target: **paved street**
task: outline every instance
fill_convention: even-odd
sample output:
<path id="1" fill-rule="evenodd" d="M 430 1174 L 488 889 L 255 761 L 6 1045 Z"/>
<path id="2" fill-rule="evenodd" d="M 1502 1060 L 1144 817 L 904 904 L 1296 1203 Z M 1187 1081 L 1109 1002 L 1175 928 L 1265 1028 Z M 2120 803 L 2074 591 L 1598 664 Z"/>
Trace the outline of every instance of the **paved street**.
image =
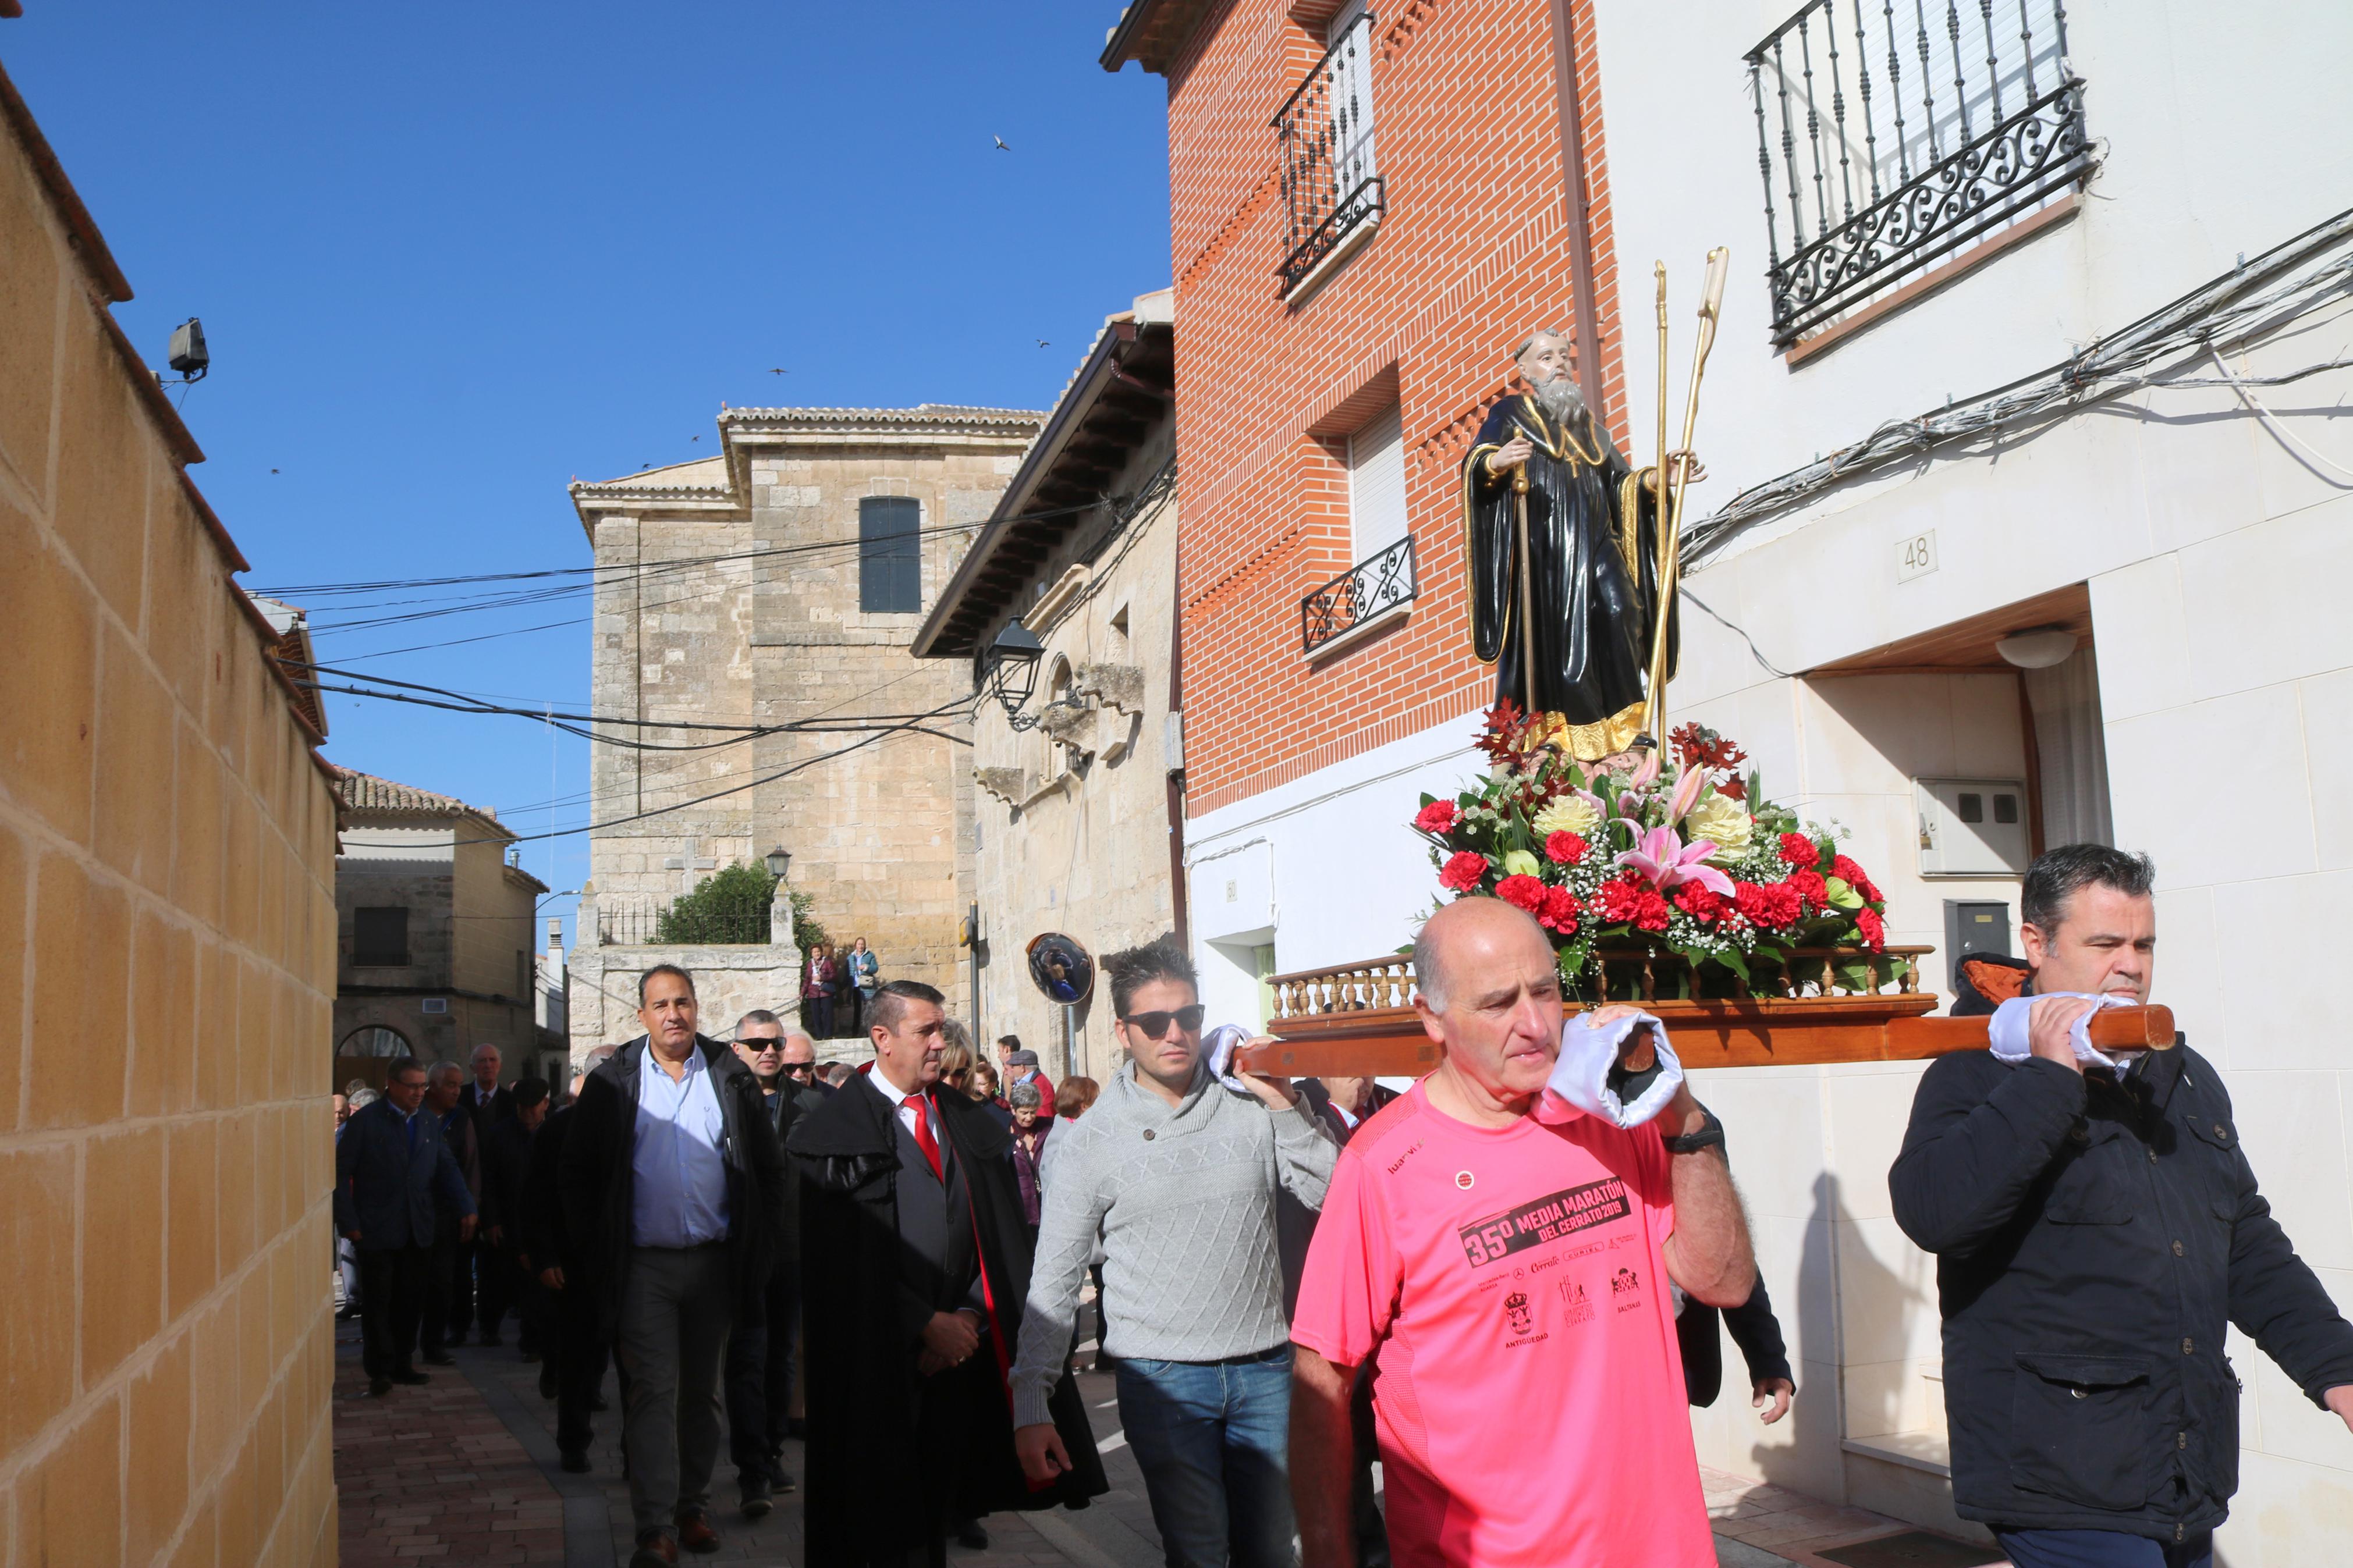
<path id="1" fill-rule="evenodd" d="M 629 1554 L 628 1500 L 618 1472 L 618 1412 L 601 1415 L 591 1475 L 566 1475 L 557 1467 L 553 1405 L 538 1396 L 535 1367 L 517 1361 L 513 1349 L 459 1348 L 457 1369 L 435 1369 L 435 1383 L 379 1402 L 364 1397 L 356 1321 L 339 1325 L 335 1406 L 335 1476 L 341 1497 L 342 1560 L 346 1568 L 395 1568 L 413 1563 L 549 1565 L 553 1568 L 611 1568 Z M 1088 1510 L 991 1517 L 987 1552 L 951 1548 L 950 1560 L 965 1568 L 1155 1568 L 1161 1558 L 1134 1459 L 1119 1437 L 1110 1376 L 1088 1373 L 1079 1382 L 1103 1438 L 1113 1491 Z M 1757 1481 L 1703 1471 L 1724 1568 L 1841 1568 L 1817 1552 L 1904 1531 L 1898 1522 L 1863 1510 L 1817 1502 Z M 714 1562 L 798 1564 L 802 1522 L 796 1495 L 763 1521 L 747 1523 L 734 1511 L 732 1471 L 723 1470 L 714 1516 L 727 1544 Z M 788 1446 L 786 1468 L 802 1474 L 800 1444 Z"/>

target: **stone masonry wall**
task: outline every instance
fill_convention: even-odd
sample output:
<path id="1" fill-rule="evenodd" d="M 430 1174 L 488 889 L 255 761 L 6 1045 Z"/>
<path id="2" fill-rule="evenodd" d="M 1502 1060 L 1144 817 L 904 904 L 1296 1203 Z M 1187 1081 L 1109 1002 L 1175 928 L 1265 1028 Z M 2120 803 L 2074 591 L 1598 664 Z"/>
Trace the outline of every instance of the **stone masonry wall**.
<path id="1" fill-rule="evenodd" d="M 130 292 L 4 76 L 0 79 L 0 598 L 11 618 L 10 697 L 0 752 L 0 1559 L 11 1563 L 330 1564 L 337 1552 L 329 1410 L 332 1357 L 328 1031 L 334 968 L 334 801 L 228 572 L 244 564 L 181 468 L 199 454 L 107 315 Z"/>

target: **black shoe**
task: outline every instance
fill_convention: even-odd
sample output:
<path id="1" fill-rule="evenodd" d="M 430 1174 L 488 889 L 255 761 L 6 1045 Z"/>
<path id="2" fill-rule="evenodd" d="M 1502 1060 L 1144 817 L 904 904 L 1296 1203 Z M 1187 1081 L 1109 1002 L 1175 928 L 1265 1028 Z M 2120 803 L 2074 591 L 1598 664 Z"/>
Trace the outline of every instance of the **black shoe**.
<path id="1" fill-rule="evenodd" d="M 771 1482 L 774 1492 L 779 1495 L 790 1494 L 797 1490 L 794 1479 L 779 1466 L 771 1466 Z"/>
<path id="2" fill-rule="evenodd" d="M 560 1458 L 560 1468 L 567 1473 L 582 1474 L 588 1473 L 591 1468 L 590 1461 L 584 1450 L 563 1450 Z"/>
<path id="3" fill-rule="evenodd" d="M 558 1381 L 557 1369 L 552 1362 L 542 1363 L 538 1382 L 538 1389 L 543 1399 L 552 1401 L 558 1396 Z"/>
<path id="4" fill-rule="evenodd" d="M 429 1351 L 421 1354 L 419 1359 L 428 1365 L 438 1366 L 452 1366 L 456 1364 L 454 1358 L 443 1351 Z"/>
<path id="5" fill-rule="evenodd" d="M 763 1519 L 774 1510 L 774 1488 L 769 1477 L 754 1469 L 745 1469 L 739 1477 L 740 1509 L 744 1517 L 748 1520 Z"/>
<path id="6" fill-rule="evenodd" d="M 954 1527 L 954 1532 L 959 1544 L 970 1550 L 978 1551 L 986 1550 L 989 1543 L 989 1537 L 979 1521 L 976 1519 L 958 1521 Z"/>
<path id="7" fill-rule="evenodd" d="M 367 1393 L 371 1397 L 381 1398 L 387 1396 L 394 1385 L 391 1377 L 379 1375 L 370 1377 Z"/>
<path id="8" fill-rule="evenodd" d="M 425 1385 L 431 1382 L 429 1374 L 411 1368 L 405 1368 L 390 1373 L 390 1382 L 405 1385 Z"/>

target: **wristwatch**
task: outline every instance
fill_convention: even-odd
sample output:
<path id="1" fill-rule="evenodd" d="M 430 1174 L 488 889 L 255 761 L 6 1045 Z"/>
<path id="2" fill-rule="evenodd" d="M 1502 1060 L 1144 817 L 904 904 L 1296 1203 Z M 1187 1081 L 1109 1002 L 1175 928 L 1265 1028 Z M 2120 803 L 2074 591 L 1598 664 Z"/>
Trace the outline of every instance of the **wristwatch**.
<path id="1" fill-rule="evenodd" d="M 1670 1154 L 1681 1155 L 1696 1153 L 1710 1146 L 1722 1146 L 1726 1142 L 1723 1125 L 1711 1110 L 1701 1107 L 1705 1124 L 1698 1131 L 1688 1134 L 1662 1137 L 1663 1146 Z"/>

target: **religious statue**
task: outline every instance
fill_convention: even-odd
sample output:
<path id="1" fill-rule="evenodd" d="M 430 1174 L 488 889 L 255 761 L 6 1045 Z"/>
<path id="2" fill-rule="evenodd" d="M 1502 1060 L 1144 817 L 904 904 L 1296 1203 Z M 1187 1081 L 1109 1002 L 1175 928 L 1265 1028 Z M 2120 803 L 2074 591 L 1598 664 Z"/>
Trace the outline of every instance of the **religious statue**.
<path id="1" fill-rule="evenodd" d="M 1480 658 L 1496 664 L 1498 699 L 1556 719 L 1546 737 L 1581 763 L 1620 757 L 1649 734 L 1646 675 L 1652 662 L 1660 595 L 1662 493 L 1656 467 L 1632 469 L 1587 405 L 1571 374 L 1569 342 L 1564 333 L 1541 329 L 1525 337 L 1515 358 L 1530 394 L 1505 396 L 1490 411 L 1463 465 L 1462 484 L 1473 642 Z M 1669 609 L 1664 669 L 1672 675 L 1678 629 Z M 1522 508 L 1530 572 L 1521 579 Z M 1685 482 L 1703 477 L 1694 463 Z"/>

